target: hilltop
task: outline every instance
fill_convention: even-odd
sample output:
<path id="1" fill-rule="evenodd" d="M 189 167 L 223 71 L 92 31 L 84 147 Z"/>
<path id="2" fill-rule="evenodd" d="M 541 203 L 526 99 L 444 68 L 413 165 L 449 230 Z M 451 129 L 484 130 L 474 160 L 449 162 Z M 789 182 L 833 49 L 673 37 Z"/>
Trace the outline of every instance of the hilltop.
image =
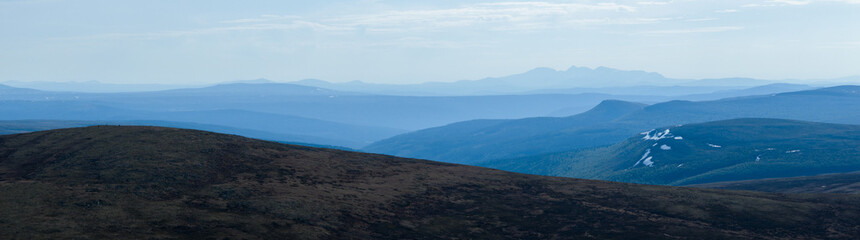
<path id="1" fill-rule="evenodd" d="M 789 195 L 641 185 L 519 174 L 483 168 L 387 156 L 281 144 L 207 132 L 155 127 L 122 127 L 97 126 L 0 136 L 0 235 L 12 238 L 49 239 L 68 238 L 185 239 L 192 238 L 345 239 L 415 239 L 526 239 L 591 238 L 607 239 L 658 238 L 715 239 L 738 238 L 846 238 L 860 234 L 860 208 L 856 204 L 860 197 L 851 195 Z"/>

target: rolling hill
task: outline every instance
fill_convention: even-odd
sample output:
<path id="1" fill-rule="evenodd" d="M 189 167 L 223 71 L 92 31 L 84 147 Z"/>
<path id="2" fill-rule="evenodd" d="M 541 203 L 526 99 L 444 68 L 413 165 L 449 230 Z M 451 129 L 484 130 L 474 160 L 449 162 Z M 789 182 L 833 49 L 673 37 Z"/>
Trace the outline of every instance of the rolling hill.
<path id="1" fill-rule="evenodd" d="M 628 131 L 592 131 L 570 138 L 564 138 L 561 134 L 594 128 L 643 108 L 644 104 L 607 100 L 585 113 L 563 118 L 549 117 L 528 118 L 515 120 L 473 120 L 404 134 L 377 142 L 363 149 L 364 151 L 467 164 L 482 160 L 515 156 L 525 156 L 548 152 L 571 145 L 592 146 L 606 145 L 615 142 L 618 135 L 629 136 Z M 544 136 L 560 136 L 555 138 L 548 138 Z"/>
<path id="2" fill-rule="evenodd" d="M 543 119 L 538 123 L 531 119 L 509 120 L 494 120 L 492 126 L 479 124 L 451 124 L 446 126 L 403 134 L 371 144 L 363 149 L 371 152 L 457 163 L 474 163 L 494 159 L 511 158 L 548 153 L 561 152 L 612 144 L 623 140 L 634 134 L 650 129 L 666 126 L 741 118 L 776 118 L 833 123 L 860 124 L 860 86 L 840 86 L 811 90 L 767 95 L 732 98 L 713 101 L 673 101 L 655 104 L 637 109 L 621 108 L 631 110 L 618 115 L 609 115 L 595 121 L 578 121 L 582 116 Z M 612 107 L 600 104 L 594 110 L 600 110 Z M 484 136 L 483 132 L 493 132 L 492 138 Z M 457 143 L 456 147 L 451 147 L 453 141 Z M 540 123 L 540 128 L 531 127 Z M 469 136 L 462 133 L 476 133 Z"/>
<path id="3" fill-rule="evenodd" d="M 148 120 L 112 121 L 78 121 L 56 120 L 9 120 L 0 122 L 0 135 L 23 133 L 67 128 L 84 127 L 102 125 L 127 126 L 147 126 L 166 127 L 190 129 L 207 131 L 225 134 L 232 134 L 252 138 L 306 146 L 321 147 L 348 150 L 354 150 L 346 146 L 355 143 L 346 141 L 303 135 L 276 133 L 258 130 L 197 123 Z"/>
<path id="4" fill-rule="evenodd" d="M 467 120 L 493 118 L 517 118 L 543 116 L 561 109 L 578 113 L 585 111 L 605 99 L 621 99 L 633 101 L 659 101 L 666 98 L 653 96 L 627 96 L 589 93 L 577 94 L 550 94 L 471 96 L 398 96 L 378 95 L 341 91 L 283 83 L 234 83 L 205 87 L 150 92 L 100 93 L 53 92 L 9 87 L 0 89 L 0 103 L 14 107 L 15 104 L 38 104 L 63 106 L 72 115 L 77 108 L 62 105 L 85 105 L 92 106 L 89 110 L 96 108 L 108 108 L 116 110 L 154 112 L 237 110 L 299 117 L 353 125 L 393 129 L 416 130 Z M 6 111 L 0 114 L 15 115 L 19 113 Z M 110 116 L 113 112 L 106 112 L 102 115 Z M 52 110 L 38 113 L 51 114 Z M 50 119 L 55 120 L 73 120 L 69 119 Z"/>
<path id="5" fill-rule="evenodd" d="M 294 116 L 232 109 L 188 111 L 141 110 L 108 106 L 104 103 L 80 101 L 0 101 L 0 120 L 29 120 L 33 119 L 48 120 L 104 122 L 178 122 L 189 123 L 182 127 L 238 134 L 242 134 L 251 137 L 261 137 L 261 133 L 267 133 L 275 138 L 265 138 L 270 140 L 300 142 L 358 148 L 365 146 L 372 142 L 404 132 L 403 130 L 382 127 L 362 126 Z M 229 131 L 216 130 L 213 126 L 234 129 Z"/>
<path id="6" fill-rule="evenodd" d="M 768 178 L 790 177 L 843 172 L 860 171 L 860 125 L 843 125 L 772 119 L 737 119 L 654 129 L 611 146 L 593 149 L 513 159 L 493 160 L 478 165 L 512 171 L 535 174 L 586 178 L 638 183 L 669 185 L 683 185 Z"/>
<path id="7" fill-rule="evenodd" d="M 287 145 L 207 132 L 153 127 L 119 127 L 97 126 L 0 136 L 0 235 L 10 238 L 41 239 L 85 238 L 163 239 L 252 238 L 283 239 L 549 239 L 576 238 L 621 239 L 690 239 L 849 238 L 860 234 L 860 195 L 791 195 L 642 185 L 527 175 L 482 168 L 379 155 Z"/>

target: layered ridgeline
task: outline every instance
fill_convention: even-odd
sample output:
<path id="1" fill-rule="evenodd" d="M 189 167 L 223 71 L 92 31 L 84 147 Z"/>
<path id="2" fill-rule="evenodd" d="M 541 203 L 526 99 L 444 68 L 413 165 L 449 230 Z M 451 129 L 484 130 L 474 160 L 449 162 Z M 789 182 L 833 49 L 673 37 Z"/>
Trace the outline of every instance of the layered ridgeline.
<path id="1" fill-rule="evenodd" d="M 512 171 L 535 174 L 610 180 L 626 182 L 668 185 L 681 185 L 766 178 L 804 176 L 829 173 L 860 171 L 860 125 L 843 125 L 771 119 L 736 119 L 730 120 L 662 128 L 647 131 L 620 143 L 608 147 L 512 159 L 492 160 L 478 165 Z"/>
<path id="2" fill-rule="evenodd" d="M 695 239 L 760 238 L 849 238 L 860 234 L 856 226 L 860 225 L 860 195 L 790 195 L 641 185 L 517 174 L 490 169 L 379 155 L 280 144 L 206 132 L 152 127 L 111 127 L 99 126 L 0 136 L 0 236 L 17 239 L 108 238 L 145 239 L 265 238 L 270 239 L 417 239 L 557 239 L 561 238 L 638 239 L 676 238 Z"/>
<path id="3" fill-rule="evenodd" d="M 113 93 L 91 93 L 53 92 L 0 86 L 0 120 L 34 120 L 97 121 L 156 121 L 179 122 L 219 126 L 224 128 L 243 129 L 258 132 L 265 132 L 271 136 L 287 136 L 273 140 L 344 146 L 352 148 L 361 148 L 371 143 L 413 130 L 438 126 L 455 122 L 483 118 L 519 118 L 533 116 L 542 116 L 559 110 L 581 112 L 607 98 L 638 100 L 655 99 L 648 96 L 623 96 L 600 94 L 581 94 L 573 95 L 553 94 L 531 95 L 434 97 L 400 96 L 387 96 L 338 91 L 290 84 L 261 83 L 257 84 L 228 84 L 199 88 L 151 92 Z M 242 135 L 255 138 L 261 134 Z"/>
<path id="4" fill-rule="evenodd" d="M 533 118 L 513 120 L 486 120 L 465 122 L 403 134 L 377 142 L 363 149 L 365 151 L 449 162 L 470 164 L 493 159 L 511 158 L 573 150 L 614 144 L 642 131 L 664 126 L 740 118 L 776 118 L 835 123 L 860 124 L 860 86 L 842 86 L 805 91 L 698 102 L 684 101 L 674 101 L 645 106 L 639 104 L 614 101 L 605 101 L 590 111 L 569 117 L 557 118 Z"/>
<path id="5" fill-rule="evenodd" d="M 361 126 L 414 130 L 479 118 L 513 118 L 544 115 L 562 109 L 584 111 L 605 99 L 613 98 L 634 101 L 657 101 L 666 97 L 646 96 L 628 96 L 586 93 L 580 94 L 541 94 L 519 95 L 465 96 L 389 96 L 340 91 L 282 83 L 269 83 L 251 84 L 237 83 L 197 88 L 150 92 L 116 93 L 75 93 L 38 91 L 10 87 L 8 95 L 0 91 L 0 99 L 7 105 L 22 106 L 3 111 L 10 113 L 12 109 L 26 110 L 27 104 L 65 104 L 75 110 L 106 111 L 104 115 L 124 117 L 133 114 L 155 114 L 167 112 L 209 111 L 216 110 L 239 110 L 257 113 L 266 113 L 315 119 Z M 46 117 L 76 117 L 75 111 L 68 110 L 62 115 L 45 112 L 36 112 Z M 131 120 L 154 120 L 137 118 Z"/>
<path id="6" fill-rule="evenodd" d="M 298 81 L 293 83 L 303 85 L 347 91 L 365 92 L 382 94 L 405 95 L 473 95 L 506 94 L 561 93 L 567 94 L 574 93 L 599 93 L 629 95 L 648 95 L 675 96 L 691 94 L 703 94 L 723 90 L 731 90 L 774 83 L 772 81 L 744 78 L 707 79 L 700 80 L 686 79 L 672 79 L 653 72 L 620 70 L 606 67 L 590 68 L 573 66 L 565 70 L 557 70 L 549 68 L 538 68 L 522 73 L 499 77 L 493 77 L 475 80 L 466 80 L 454 82 L 429 82 L 417 84 L 376 84 L 357 81 L 342 83 L 333 83 L 313 79 Z"/>
<path id="7" fill-rule="evenodd" d="M 860 172 L 850 172 L 848 173 L 838 173 L 798 177 L 762 179 L 739 181 L 722 182 L 692 185 L 689 186 L 697 187 L 721 189 L 749 190 L 754 191 L 770 192 L 793 193 L 847 193 L 856 194 L 860 193 Z"/>
<path id="8" fill-rule="evenodd" d="M 647 105 L 643 104 L 612 100 L 606 100 L 587 112 L 568 117 L 543 117 L 512 120 L 475 120 L 456 123 L 441 127 L 426 129 L 404 134 L 377 142 L 363 149 L 364 151 L 458 163 L 474 163 L 485 159 L 508 158 L 512 156 L 524 156 L 573 148 L 605 145 L 613 143 L 630 135 L 628 128 L 609 128 L 607 124 L 614 120 L 643 109 Z"/>

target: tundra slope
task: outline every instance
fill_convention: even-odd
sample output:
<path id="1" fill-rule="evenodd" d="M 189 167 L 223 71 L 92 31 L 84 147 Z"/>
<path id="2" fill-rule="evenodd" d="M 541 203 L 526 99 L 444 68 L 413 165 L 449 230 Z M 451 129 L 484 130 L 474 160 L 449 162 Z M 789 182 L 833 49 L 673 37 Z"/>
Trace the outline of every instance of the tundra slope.
<path id="1" fill-rule="evenodd" d="M 176 238 L 359 239 L 553 239 L 576 238 L 621 239 L 694 239 L 849 238 L 860 234 L 860 206 L 856 205 L 860 197 L 851 195 L 790 195 L 642 185 L 518 174 L 483 168 L 371 154 L 281 144 L 207 132 L 153 127 L 117 127 L 97 126 L 0 136 L 0 235 L 12 238 L 41 239 L 80 238 L 172 239 Z"/>

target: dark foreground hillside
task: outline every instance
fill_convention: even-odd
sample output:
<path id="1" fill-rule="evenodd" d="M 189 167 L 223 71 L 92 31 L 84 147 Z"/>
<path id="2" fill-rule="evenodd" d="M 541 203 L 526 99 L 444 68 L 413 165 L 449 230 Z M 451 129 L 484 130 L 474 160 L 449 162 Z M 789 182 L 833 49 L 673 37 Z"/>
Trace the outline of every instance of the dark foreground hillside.
<path id="1" fill-rule="evenodd" d="M 583 238 L 612 239 L 687 239 L 850 238 L 860 236 L 860 195 L 789 195 L 641 185 L 517 174 L 482 168 L 343 151 L 286 145 L 206 132 L 150 127 L 114 127 L 100 126 L 0 136 L 0 235 L 7 239 L 67 239 L 71 238 L 134 239 L 431 239 L 560 239 Z"/>
<path id="2" fill-rule="evenodd" d="M 848 173 L 839 173 L 787 178 L 781 178 L 761 179 L 741 181 L 722 182 L 694 185 L 689 185 L 695 187 L 699 187 L 721 189 L 747 190 L 769 192 L 796 193 L 839 193 L 860 194 L 860 172 L 852 172 Z"/>

